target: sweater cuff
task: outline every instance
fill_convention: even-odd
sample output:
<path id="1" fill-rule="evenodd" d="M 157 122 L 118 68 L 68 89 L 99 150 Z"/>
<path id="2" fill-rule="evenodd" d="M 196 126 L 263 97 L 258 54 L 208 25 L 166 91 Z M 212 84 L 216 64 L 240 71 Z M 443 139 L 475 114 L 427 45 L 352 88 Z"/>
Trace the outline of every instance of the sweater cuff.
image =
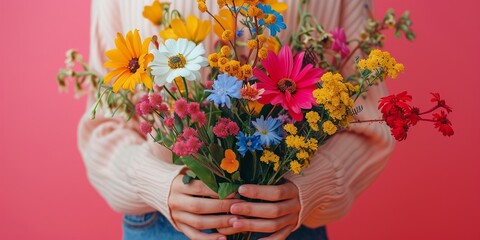
<path id="1" fill-rule="evenodd" d="M 316 216 L 322 215 L 330 219 L 321 222 L 331 222 L 330 218 L 337 219 L 346 214 L 350 208 L 354 199 L 345 188 L 345 172 L 343 167 L 339 161 L 335 161 L 334 157 L 328 153 L 320 150 L 316 154 L 311 161 L 316 161 L 318 167 L 312 168 L 308 167 L 304 169 L 302 175 L 289 175 L 288 177 L 297 187 L 299 191 L 299 197 L 301 208 L 297 225 L 295 229 L 298 229 L 302 224 L 310 228 L 318 227 L 318 219 L 310 223 L 308 220 L 310 215 L 313 214 Z M 303 178 L 308 175 L 316 175 L 315 182 L 305 182 Z"/>
<path id="2" fill-rule="evenodd" d="M 168 201 L 173 180 L 185 168 L 182 166 L 174 165 L 171 161 L 171 154 L 169 150 L 157 143 L 147 142 L 147 146 L 140 151 L 136 153 L 133 159 L 132 167 L 129 173 L 131 183 L 134 187 L 139 197 L 147 204 L 157 210 L 167 218 L 172 225 L 178 230 L 178 228 L 172 219 Z"/>

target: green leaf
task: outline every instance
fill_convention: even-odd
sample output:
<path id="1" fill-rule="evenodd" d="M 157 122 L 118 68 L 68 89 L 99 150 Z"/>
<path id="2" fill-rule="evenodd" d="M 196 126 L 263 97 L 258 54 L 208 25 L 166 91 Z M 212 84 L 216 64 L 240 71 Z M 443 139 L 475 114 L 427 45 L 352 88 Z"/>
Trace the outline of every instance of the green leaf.
<path id="1" fill-rule="evenodd" d="M 205 166 L 199 163 L 198 161 L 201 161 L 207 164 L 207 161 L 201 159 L 197 160 L 195 159 L 191 156 L 185 156 L 187 157 L 182 157 L 180 158 L 185 165 L 204 183 L 211 189 L 216 192 L 218 192 L 218 184 L 217 184 L 215 176 L 212 171 Z"/>
<path id="2" fill-rule="evenodd" d="M 189 184 L 194 178 L 190 176 L 186 175 L 184 175 L 182 179 L 182 182 L 185 184 Z"/>
<path id="3" fill-rule="evenodd" d="M 218 163 L 220 163 L 222 160 L 224 156 L 224 152 L 223 148 L 219 145 L 215 143 L 213 143 L 209 146 L 209 150 L 214 160 Z"/>
<path id="4" fill-rule="evenodd" d="M 240 177 L 240 172 L 238 171 L 234 173 L 231 177 L 231 179 L 235 182 L 242 182 L 241 175 Z"/>
<path id="5" fill-rule="evenodd" d="M 240 186 L 240 184 L 235 184 L 228 182 L 223 182 L 225 183 L 220 183 L 219 186 L 218 194 L 220 199 L 224 199 L 225 198 L 232 193 L 237 191 Z"/>
<path id="6" fill-rule="evenodd" d="M 172 162 L 176 165 L 185 165 L 181 158 L 182 157 L 180 157 L 174 153 L 172 151 Z"/>

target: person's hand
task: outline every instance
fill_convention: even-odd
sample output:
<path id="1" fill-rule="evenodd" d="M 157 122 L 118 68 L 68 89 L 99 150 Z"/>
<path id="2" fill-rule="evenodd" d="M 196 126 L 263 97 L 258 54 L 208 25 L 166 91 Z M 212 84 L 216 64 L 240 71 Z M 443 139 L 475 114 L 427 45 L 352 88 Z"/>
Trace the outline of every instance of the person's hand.
<path id="1" fill-rule="evenodd" d="M 230 220 L 232 227 L 223 228 L 217 230 L 223 234 L 228 235 L 240 232 L 255 232 L 274 233 L 268 237 L 261 240 L 273 240 L 286 239 L 294 229 L 297 223 L 299 217 L 300 207 L 299 195 L 297 187 L 292 182 L 288 182 L 277 186 L 243 185 L 238 190 L 239 194 L 247 198 L 263 200 L 268 202 L 262 202 L 258 203 L 250 202 L 242 202 L 234 203 L 230 209 L 231 214 L 245 216 L 250 218 L 234 218 Z"/>
<path id="2" fill-rule="evenodd" d="M 226 239 L 225 235 L 218 233 L 212 233 L 210 234 L 202 232 L 199 230 L 231 227 L 230 220 L 236 216 L 227 215 L 233 203 L 242 201 L 238 199 L 229 199 L 219 200 L 217 194 L 210 189 L 201 181 L 195 180 L 186 185 L 182 181 L 183 175 L 179 175 L 174 180 L 172 184 L 171 191 L 168 202 L 173 220 L 179 229 L 188 237 L 194 240 L 198 239 L 205 240 L 222 240 Z"/>

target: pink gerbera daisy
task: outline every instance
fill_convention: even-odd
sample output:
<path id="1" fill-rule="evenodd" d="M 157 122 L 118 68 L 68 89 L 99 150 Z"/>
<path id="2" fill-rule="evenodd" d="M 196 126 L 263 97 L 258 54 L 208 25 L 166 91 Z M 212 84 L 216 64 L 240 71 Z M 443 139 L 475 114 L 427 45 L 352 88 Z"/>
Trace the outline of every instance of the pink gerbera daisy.
<path id="1" fill-rule="evenodd" d="M 302 68 L 302 64 L 304 56 L 304 51 L 293 57 L 292 52 L 289 46 L 283 46 L 277 57 L 274 52 L 270 51 L 266 59 L 262 61 L 262 65 L 266 70 L 269 75 L 258 69 L 254 69 L 254 75 L 259 81 L 256 87 L 265 89 L 265 90 L 258 102 L 265 104 L 280 105 L 289 112 L 292 118 L 299 121 L 303 119 L 302 109 L 311 109 L 315 102 L 312 92 L 317 88 L 316 84 L 323 73 L 323 69 L 315 68 L 310 64 Z"/>

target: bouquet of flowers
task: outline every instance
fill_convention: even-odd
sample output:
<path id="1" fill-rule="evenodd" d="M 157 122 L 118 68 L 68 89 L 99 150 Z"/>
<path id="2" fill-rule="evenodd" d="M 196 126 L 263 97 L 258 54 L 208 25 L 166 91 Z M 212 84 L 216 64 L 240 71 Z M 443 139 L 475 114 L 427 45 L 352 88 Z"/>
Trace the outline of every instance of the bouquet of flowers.
<path id="1" fill-rule="evenodd" d="M 357 38 L 347 39 L 342 28 L 327 33 L 306 8 L 307 1 L 299 1 L 298 12 L 299 23 L 288 44 L 283 44 L 276 35 L 287 28 L 282 15 L 287 6 L 274 0 L 218 0 L 219 12 L 215 13 L 206 8 L 205 0 L 197 0 L 199 10 L 211 17 L 214 23 L 213 30 L 218 39 L 213 52 L 207 53 L 202 42 L 210 33 L 211 21 L 203 21 L 192 15 L 184 18 L 180 12 L 170 9 L 169 5 L 155 0 L 152 5 L 145 7 L 144 16 L 160 27 L 159 37 L 153 36 L 142 40 L 137 29 L 124 34 L 119 33 L 115 41 L 116 48 L 105 53 L 110 60 L 104 66 L 113 70 L 103 77 L 93 74 L 76 51 L 67 51 L 67 69 L 61 69 L 58 78 L 59 85 L 65 88 L 68 77 L 73 77 L 77 90 L 87 87 L 95 88 L 98 94 L 96 103 L 92 109 L 92 118 L 100 105 L 113 116 L 120 113 L 128 119 L 140 121 L 141 132 L 152 137 L 157 142 L 172 151 L 174 164 L 185 164 L 189 168 L 183 182 L 199 179 L 223 198 L 237 191 L 239 186 L 246 183 L 272 185 L 281 183 L 286 174 L 301 174 L 319 147 L 338 132 L 348 131 L 350 125 L 368 122 L 385 122 L 391 129 L 392 135 L 399 141 L 406 140 L 408 129 L 421 121 L 433 122 L 435 127 L 446 136 L 454 135 L 448 115 L 452 110 L 437 93 L 432 93 L 434 106 L 425 112 L 411 105 L 412 97 L 406 92 L 380 98 L 378 107 L 383 115 L 377 119 L 359 120 L 355 117 L 364 107 L 354 105 L 357 99 L 364 97 L 369 88 L 389 78 L 396 78 L 405 68 L 388 53 L 381 50 L 384 31 L 392 29 L 399 38 L 403 34 L 409 41 L 414 39 L 408 12 L 397 19 L 393 10 L 388 11 L 382 20 L 369 19 L 362 34 Z M 340 73 L 349 62 L 354 62 L 356 71 L 347 77 Z M 232 239 L 250 239 L 251 233 L 236 234 Z M 76 63 L 82 66 L 80 70 L 75 68 Z"/>

